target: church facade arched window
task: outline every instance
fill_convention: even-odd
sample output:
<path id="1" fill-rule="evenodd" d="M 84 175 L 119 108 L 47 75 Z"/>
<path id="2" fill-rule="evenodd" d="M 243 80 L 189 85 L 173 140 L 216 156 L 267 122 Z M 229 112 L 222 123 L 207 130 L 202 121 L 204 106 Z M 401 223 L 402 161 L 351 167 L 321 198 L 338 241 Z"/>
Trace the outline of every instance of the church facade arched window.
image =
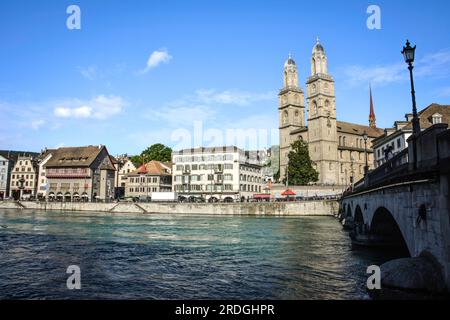
<path id="1" fill-rule="evenodd" d="M 329 100 L 325 100 L 325 111 L 327 112 L 331 111 L 330 108 L 330 104 Z"/>
<path id="2" fill-rule="evenodd" d="M 287 110 L 286 109 L 283 113 L 283 123 L 284 125 L 288 124 L 288 122 L 289 114 Z"/>

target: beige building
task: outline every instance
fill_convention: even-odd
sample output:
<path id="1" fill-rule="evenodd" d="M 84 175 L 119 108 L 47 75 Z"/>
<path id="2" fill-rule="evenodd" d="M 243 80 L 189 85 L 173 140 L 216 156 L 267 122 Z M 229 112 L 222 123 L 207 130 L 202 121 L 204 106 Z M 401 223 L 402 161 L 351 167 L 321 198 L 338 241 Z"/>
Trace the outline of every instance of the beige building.
<path id="1" fill-rule="evenodd" d="M 151 198 L 153 192 L 172 192 L 172 163 L 164 163 L 157 161 L 151 161 L 135 170 L 126 174 L 125 195 L 127 197 Z"/>
<path id="2" fill-rule="evenodd" d="M 219 147 L 186 149 L 172 153 L 173 169 L 173 191 L 177 192 L 180 196 L 192 201 L 201 199 L 209 201 L 237 201 L 246 199 L 256 194 L 264 192 L 265 185 L 261 162 L 257 156 L 258 152 L 246 152 L 234 146 L 228 147 Z"/>
<path id="3" fill-rule="evenodd" d="M 318 184 L 327 185 L 347 185 L 362 178 L 364 174 L 365 158 L 365 146 L 363 135 L 366 131 L 368 137 L 367 146 L 369 167 L 373 167 L 373 151 L 371 147 L 373 139 L 383 134 L 383 130 L 376 128 L 373 106 L 371 102 L 370 127 L 341 121 L 337 121 L 335 92 L 333 77 L 328 74 L 328 63 L 324 48 L 318 40 L 313 49 L 311 60 L 311 74 L 306 83 L 306 107 L 305 103 L 305 92 L 299 87 L 297 65 L 290 55 L 284 66 L 284 85 L 279 94 L 280 163 L 280 178 L 284 179 L 286 173 L 288 161 L 288 155 L 291 150 L 291 144 L 300 138 L 308 144 L 310 156 L 319 174 Z"/>
<path id="4" fill-rule="evenodd" d="M 408 146 L 408 138 L 413 134 L 412 118 L 413 120 L 413 114 L 405 114 L 405 121 L 395 121 L 393 128 L 386 128 L 383 135 L 373 141 L 373 147 L 375 154 L 375 166 L 378 167 L 386 163 L 389 158 L 394 156 L 406 149 Z M 450 106 L 433 103 L 426 108 L 418 112 L 420 127 L 422 131 L 436 124 L 443 123 L 450 124 Z"/>
<path id="5" fill-rule="evenodd" d="M 10 196 L 17 200 L 17 199 L 35 197 L 38 180 L 38 170 L 37 161 L 36 157 L 30 155 L 22 154 L 24 155 L 19 155 L 11 173 L 10 190 Z"/>
<path id="6" fill-rule="evenodd" d="M 98 146 L 74 147 L 67 147 L 56 149 L 52 154 L 52 156 L 45 165 L 48 188 L 48 198 L 60 201 L 93 201 L 111 199 L 114 195 L 114 176 L 115 170 L 110 156 L 105 146 L 100 145 Z"/>

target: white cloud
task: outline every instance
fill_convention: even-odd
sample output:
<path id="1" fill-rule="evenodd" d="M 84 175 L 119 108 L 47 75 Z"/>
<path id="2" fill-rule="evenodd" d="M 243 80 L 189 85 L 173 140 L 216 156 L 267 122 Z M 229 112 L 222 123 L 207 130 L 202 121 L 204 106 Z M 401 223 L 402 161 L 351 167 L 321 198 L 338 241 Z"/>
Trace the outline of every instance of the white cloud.
<path id="1" fill-rule="evenodd" d="M 207 89 L 196 90 L 196 99 L 201 102 L 208 104 L 212 103 L 221 104 L 233 104 L 243 106 L 248 105 L 254 102 L 262 101 L 266 101 L 270 100 L 275 99 L 276 93 L 272 92 L 258 93 L 252 93 L 243 91 L 233 90 L 218 91 L 213 89 L 205 90 Z"/>
<path id="2" fill-rule="evenodd" d="M 162 63 L 168 63 L 172 58 L 172 56 L 168 53 L 167 49 L 161 49 L 152 52 L 148 59 L 147 64 L 145 69 L 141 70 L 141 73 L 146 73 L 152 69 L 156 67 Z"/>
<path id="3" fill-rule="evenodd" d="M 82 76 L 87 79 L 92 81 L 93 80 L 98 77 L 99 73 L 98 69 L 96 66 L 93 65 L 83 68 L 80 67 L 79 69 Z"/>
<path id="4" fill-rule="evenodd" d="M 399 62 L 399 63 L 375 66 L 366 66 L 354 65 L 343 68 L 343 73 L 345 78 L 349 84 L 355 86 L 362 85 L 366 86 L 370 82 L 376 85 L 384 85 L 409 79 L 409 75 L 406 64 L 403 62 Z M 443 50 L 436 53 L 426 55 L 422 58 L 418 59 L 415 64 L 414 73 L 415 77 L 446 77 L 450 72 L 450 50 Z"/>
<path id="5" fill-rule="evenodd" d="M 34 119 L 36 120 L 32 120 L 31 125 L 31 127 L 35 130 L 37 130 L 45 124 L 45 121 L 41 119 Z"/>
<path id="6" fill-rule="evenodd" d="M 59 118 L 88 118 L 105 119 L 121 112 L 123 108 L 127 103 L 119 96 L 112 96 L 99 95 L 88 101 L 84 101 L 76 99 L 69 99 L 58 103 L 58 106 L 54 108 L 54 115 Z"/>
<path id="7" fill-rule="evenodd" d="M 182 125 L 191 124 L 195 121 L 208 121 L 214 119 L 216 112 L 210 108 L 206 106 L 202 105 L 197 105 L 193 106 L 167 107 L 161 110 L 155 111 L 151 111 L 148 118 L 153 119 L 162 120 L 166 121 L 169 125 L 175 126 Z"/>

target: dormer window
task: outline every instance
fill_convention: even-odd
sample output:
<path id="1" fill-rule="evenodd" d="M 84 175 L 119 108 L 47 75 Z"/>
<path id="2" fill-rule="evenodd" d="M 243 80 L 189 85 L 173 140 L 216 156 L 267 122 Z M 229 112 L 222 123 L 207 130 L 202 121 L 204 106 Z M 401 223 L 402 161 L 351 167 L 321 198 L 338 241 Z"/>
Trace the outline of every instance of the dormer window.
<path id="1" fill-rule="evenodd" d="M 434 124 L 438 124 L 442 123 L 442 115 L 438 113 L 436 113 L 432 115 L 432 122 L 433 126 Z"/>

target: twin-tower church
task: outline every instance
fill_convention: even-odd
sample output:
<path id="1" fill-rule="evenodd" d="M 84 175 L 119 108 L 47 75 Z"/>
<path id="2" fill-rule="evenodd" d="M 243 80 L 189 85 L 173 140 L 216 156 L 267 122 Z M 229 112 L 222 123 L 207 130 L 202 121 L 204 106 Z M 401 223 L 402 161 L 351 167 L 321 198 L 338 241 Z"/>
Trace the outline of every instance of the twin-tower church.
<path id="1" fill-rule="evenodd" d="M 306 82 L 306 92 L 307 122 L 305 111 L 305 93 L 299 85 L 297 67 L 295 62 L 290 55 L 284 66 L 284 84 L 279 94 L 280 163 L 280 175 L 281 179 L 285 178 L 288 161 L 288 155 L 291 150 L 291 144 L 300 138 L 308 144 L 310 156 L 314 163 L 319 174 L 319 179 L 318 183 L 328 185 L 349 185 L 352 180 L 356 181 L 363 177 L 365 162 L 363 133 L 367 133 L 369 138 L 367 142 L 369 167 L 373 167 L 373 152 L 371 148 L 371 140 L 383 134 L 383 130 L 376 127 L 372 102 L 370 106 L 369 126 L 360 125 L 341 121 L 337 121 L 335 91 L 333 76 L 328 74 L 327 57 L 323 47 L 318 40 L 312 51 L 311 64 L 311 75 Z"/>

